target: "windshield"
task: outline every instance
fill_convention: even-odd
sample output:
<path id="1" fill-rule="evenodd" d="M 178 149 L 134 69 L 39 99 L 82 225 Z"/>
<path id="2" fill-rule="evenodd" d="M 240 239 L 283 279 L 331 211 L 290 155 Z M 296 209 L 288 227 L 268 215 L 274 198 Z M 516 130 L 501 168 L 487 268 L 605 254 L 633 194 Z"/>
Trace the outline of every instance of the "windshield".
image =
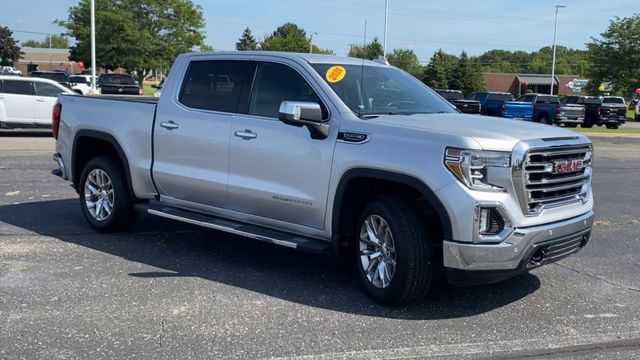
<path id="1" fill-rule="evenodd" d="M 442 90 L 440 91 L 436 90 L 437 93 L 445 99 L 448 100 L 463 100 L 464 98 L 462 92 L 458 91 L 450 91 Z"/>
<path id="2" fill-rule="evenodd" d="M 498 101 L 513 101 L 513 97 L 511 94 L 505 93 L 499 93 L 495 94 L 489 94 L 487 100 Z"/>
<path id="3" fill-rule="evenodd" d="M 605 103 L 623 104 L 624 104 L 624 100 L 622 98 L 614 97 L 605 97 L 602 102 Z"/>
<path id="4" fill-rule="evenodd" d="M 128 85 L 136 85 L 134 79 L 130 75 L 110 74 L 105 75 L 101 75 L 99 78 L 98 83 L 101 84 Z"/>
<path id="5" fill-rule="evenodd" d="M 81 84 L 85 83 L 88 84 L 90 83 L 89 79 L 83 76 L 71 76 L 69 79 L 70 82 Z"/>
<path id="6" fill-rule="evenodd" d="M 434 92 L 415 78 L 393 67 L 373 66 L 322 64 L 313 64 L 314 69 L 318 72 L 345 104 L 356 114 L 361 117 L 386 114 L 447 113 L 453 113 L 457 112 L 453 107 Z"/>

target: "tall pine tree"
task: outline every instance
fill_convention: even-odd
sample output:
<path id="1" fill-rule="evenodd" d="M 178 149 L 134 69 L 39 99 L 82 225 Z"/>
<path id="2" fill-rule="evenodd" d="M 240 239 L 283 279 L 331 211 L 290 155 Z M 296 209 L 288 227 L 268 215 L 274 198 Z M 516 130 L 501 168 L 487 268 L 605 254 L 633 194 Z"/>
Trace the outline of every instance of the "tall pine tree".
<path id="1" fill-rule="evenodd" d="M 452 56 L 446 54 L 441 50 L 439 50 L 434 53 L 424 71 L 423 76 L 424 74 L 423 82 L 430 87 L 436 89 L 445 89 L 449 88 L 449 79 L 453 64 L 452 60 Z"/>
<path id="2" fill-rule="evenodd" d="M 479 91 L 485 89 L 480 66 L 477 59 L 470 59 L 464 50 L 461 54 L 459 59 L 451 74 L 448 85 L 450 89 L 461 90 L 466 95 L 467 95 L 475 91 Z"/>
<path id="3" fill-rule="evenodd" d="M 256 39 L 253 35 L 249 27 L 247 27 L 243 32 L 241 36 L 236 44 L 236 50 L 241 51 L 245 51 L 258 50 L 258 43 Z"/>

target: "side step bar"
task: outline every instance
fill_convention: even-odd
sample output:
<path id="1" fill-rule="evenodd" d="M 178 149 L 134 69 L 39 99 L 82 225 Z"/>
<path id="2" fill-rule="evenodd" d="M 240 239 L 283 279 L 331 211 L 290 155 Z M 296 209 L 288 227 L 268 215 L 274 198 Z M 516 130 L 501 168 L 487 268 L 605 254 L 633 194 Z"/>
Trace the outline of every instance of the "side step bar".
<path id="1" fill-rule="evenodd" d="M 306 238 L 274 230 L 252 225 L 240 223 L 209 216 L 202 214 L 154 203 L 140 203 L 135 206 L 138 211 L 162 217 L 208 228 L 246 237 L 306 252 L 318 254 L 323 254 L 328 253 L 331 247 L 331 242 L 310 238 Z"/>

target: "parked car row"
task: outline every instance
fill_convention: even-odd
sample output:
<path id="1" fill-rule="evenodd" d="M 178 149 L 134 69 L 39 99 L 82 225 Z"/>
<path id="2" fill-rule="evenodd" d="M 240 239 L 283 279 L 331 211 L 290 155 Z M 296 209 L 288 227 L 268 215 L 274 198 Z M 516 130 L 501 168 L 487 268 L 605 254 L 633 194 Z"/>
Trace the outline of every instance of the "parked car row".
<path id="1" fill-rule="evenodd" d="M 626 122 L 627 105 L 622 97 L 608 96 L 603 97 L 587 96 L 566 96 L 561 99 L 555 95 L 538 94 L 534 93 L 523 95 L 514 100 L 513 95 L 507 92 L 494 92 L 488 91 L 474 92 L 465 100 L 462 92 L 458 90 L 437 89 L 436 92 L 463 113 L 502 117 L 535 122 L 552 125 L 563 125 L 567 127 L 576 127 L 591 128 L 595 125 L 615 129 Z M 631 110 L 635 109 L 635 120 L 640 119 L 640 110 L 637 100 L 633 106 L 628 108 Z"/>

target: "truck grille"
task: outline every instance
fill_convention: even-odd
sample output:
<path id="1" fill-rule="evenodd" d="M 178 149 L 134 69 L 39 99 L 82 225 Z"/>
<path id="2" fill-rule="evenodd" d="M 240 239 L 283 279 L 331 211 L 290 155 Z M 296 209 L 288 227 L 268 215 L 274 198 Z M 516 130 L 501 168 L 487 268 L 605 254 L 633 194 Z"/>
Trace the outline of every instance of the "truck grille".
<path id="1" fill-rule="evenodd" d="M 571 146 L 554 148 L 532 149 L 525 154 L 522 166 L 522 176 L 523 196 L 521 200 L 524 214 L 535 214 L 540 212 L 545 208 L 565 205 L 579 201 L 586 197 L 590 186 L 592 162 L 592 147 L 587 145 Z"/>

